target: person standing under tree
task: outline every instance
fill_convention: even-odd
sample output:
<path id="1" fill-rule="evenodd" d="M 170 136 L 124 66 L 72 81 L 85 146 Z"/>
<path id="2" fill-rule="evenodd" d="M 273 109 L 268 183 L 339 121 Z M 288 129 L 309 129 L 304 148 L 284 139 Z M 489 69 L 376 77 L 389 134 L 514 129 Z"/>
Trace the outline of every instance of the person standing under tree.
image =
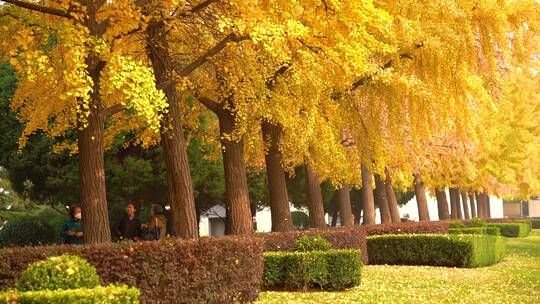
<path id="1" fill-rule="evenodd" d="M 69 209 L 70 219 L 66 220 L 63 225 L 60 234 L 64 241 L 64 244 L 84 244 L 83 229 L 82 223 L 81 221 L 82 217 L 81 212 L 81 206 L 73 204 Z"/>
<path id="2" fill-rule="evenodd" d="M 116 232 L 120 240 L 129 240 L 138 241 L 142 239 L 141 223 L 139 219 L 137 218 L 135 204 L 131 202 L 127 204 L 126 213 L 121 219 L 116 227 Z"/>
<path id="3" fill-rule="evenodd" d="M 143 228 L 146 230 L 145 235 L 145 240 L 158 240 L 167 234 L 166 233 L 167 220 L 163 213 L 163 209 L 160 205 L 152 204 L 150 211 L 151 219 L 149 224 L 143 224 Z"/>

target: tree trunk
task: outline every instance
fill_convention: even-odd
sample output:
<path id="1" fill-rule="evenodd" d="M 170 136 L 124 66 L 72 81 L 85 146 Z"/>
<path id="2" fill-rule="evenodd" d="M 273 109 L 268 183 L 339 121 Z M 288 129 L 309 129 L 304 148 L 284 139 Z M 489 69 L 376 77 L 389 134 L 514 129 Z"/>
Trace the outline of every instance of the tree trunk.
<path id="1" fill-rule="evenodd" d="M 362 205 L 361 201 L 356 201 L 354 204 L 353 212 L 354 216 L 354 225 L 360 225 L 361 221 L 362 209 Z"/>
<path id="2" fill-rule="evenodd" d="M 477 216 L 477 209 L 475 203 L 474 194 L 473 192 L 469 192 L 468 194 L 470 203 L 471 214 L 471 218 L 476 218 Z"/>
<path id="3" fill-rule="evenodd" d="M 458 204 L 459 206 L 459 190 L 456 188 L 450 188 L 449 190 L 451 210 L 451 219 L 459 219 Z"/>
<path id="4" fill-rule="evenodd" d="M 305 166 L 306 176 L 307 200 L 307 204 L 309 215 L 310 223 L 310 227 L 315 228 L 322 228 L 326 227 L 324 216 L 324 208 L 319 178 L 317 174 L 308 167 L 307 163 Z"/>
<path id="5" fill-rule="evenodd" d="M 335 191 L 332 199 L 330 205 L 331 203 L 330 209 L 332 213 L 331 227 L 336 227 L 337 225 L 337 221 L 339 212 L 339 208 L 337 200 L 337 195 L 338 195 L 337 191 Z"/>
<path id="6" fill-rule="evenodd" d="M 419 173 L 415 173 L 417 174 L 414 174 L 414 184 L 415 192 L 418 208 L 419 217 L 419 221 L 428 221 L 430 220 L 428 207 L 426 195 L 425 191 L 425 187 L 422 181 L 421 176 Z"/>
<path id="7" fill-rule="evenodd" d="M 386 194 L 386 188 L 384 182 L 379 174 L 374 174 L 376 187 L 375 190 L 375 199 L 379 207 L 381 218 L 381 223 L 391 223 L 391 219 L 388 200 Z"/>
<path id="8" fill-rule="evenodd" d="M 104 159 L 104 119 L 100 114 L 92 111 L 88 119 L 88 127 L 78 131 L 79 164 L 80 184 L 80 194 L 84 232 L 84 237 L 85 243 L 91 244 L 96 243 L 111 242 L 111 238 L 108 209 L 107 205 L 106 194 Z"/>
<path id="9" fill-rule="evenodd" d="M 362 200 L 363 206 L 362 204 L 363 214 L 363 220 L 362 224 L 375 224 L 375 210 L 373 192 L 372 179 L 372 175 L 368 167 L 362 162 L 361 168 L 362 178 Z"/>
<path id="10" fill-rule="evenodd" d="M 280 127 L 267 122 L 262 122 L 262 128 L 263 136 L 265 143 L 269 143 L 269 148 L 265 156 L 265 160 L 267 172 L 269 194 L 270 200 L 272 227 L 272 231 L 277 232 L 287 232 L 293 230 L 292 220 L 290 211 L 289 202 L 286 184 L 285 172 L 282 166 L 282 158 L 278 146 L 282 131 Z"/>
<path id="11" fill-rule="evenodd" d="M 353 217 L 350 196 L 350 186 L 346 183 L 344 183 L 341 188 L 337 192 L 339 196 L 339 207 L 341 226 L 352 226 L 354 225 L 353 221 Z"/>
<path id="12" fill-rule="evenodd" d="M 437 188 L 438 189 L 435 189 L 436 194 L 436 198 L 438 205 L 438 210 L 439 220 L 446 220 L 450 219 L 449 209 L 448 206 L 448 202 L 445 190 Z"/>
<path id="13" fill-rule="evenodd" d="M 461 192 L 462 200 L 464 215 L 465 219 L 470 219 L 469 206 L 467 198 L 467 192 L 465 191 L 463 191 Z"/>
<path id="14" fill-rule="evenodd" d="M 236 141 L 227 139 L 224 135 L 233 133 L 235 122 L 233 115 L 227 110 L 223 109 L 218 114 L 219 120 L 222 150 L 225 178 L 225 183 L 230 234 L 239 235 L 252 234 L 252 219 L 249 198 L 249 194 L 243 154 L 243 139 Z"/>
<path id="15" fill-rule="evenodd" d="M 105 117 L 101 110 L 102 109 L 100 93 L 100 74 L 106 63 L 99 60 L 98 56 L 92 53 L 86 60 L 87 70 L 93 81 L 93 90 L 90 97 L 90 114 L 87 118 L 87 126 L 79 128 L 77 135 L 78 139 L 79 161 L 80 189 L 80 199 L 85 243 L 96 243 L 111 242 L 111 238 L 109 218 L 106 194 L 105 172 L 104 161 L 104 149 Z"/>
<path id="16" fill-rule="evenodd" d="M 385 183 L 386 195 L 389 207 L 390 215 L 393 223 L 400 223 L 401 221 L 398 204 L 397 203 L 397 199 L 392 184 L 392 180 L 390 175 L 389 170 L 386 170 L 386 181 Z"/>
<path id="17" fill-rule="evenodd" d="M 477 214 L 479 218 L 485 218 L 485 204 L 483 194 L 481 193 L 476 192 L 475 194 L 477 203 Z"/>
<path id="18" fill-rule="evenodd" d="M 486 218 L 491 218 L 491 213 L 490 202 L 490 198 L 488 193 L 486 192 L 484 192 L 485 196 L 486 206 Z"/>
<path id="19" fill-rule="evenodd" d="M 147 53 L 152 63 L 154 73 L 157 83 L 165 84 L 163 88 L 168 104 L 168 113 L 164 113 L 163 125 L 169 127 L 163 131 L 161 143 L 163 150 L 166 167 L 168 190 L 169 194 L 168 198 L 172 214 L 172 234 L 181 238 L 192 239 L 198 238 L 197 219 L 195 207 L 193 188 L 186 144 L 184 137 L 184 133 L 181 121 L 180 99 L 175 87 L 175 83 L 170 79 L 174 67 L 168 51 L 168 46 L 166 38 L 166 28 L 165 23 L 153 20 L 147 28 Z"/>
<path id="20" fill-rule="evenodd" d="M 456 188 L 456 197 L 457 215 L 458 219 L 464 219 L 463 214 L 461 201 L 461 197 L 460 192 L 458 188 Z"/>

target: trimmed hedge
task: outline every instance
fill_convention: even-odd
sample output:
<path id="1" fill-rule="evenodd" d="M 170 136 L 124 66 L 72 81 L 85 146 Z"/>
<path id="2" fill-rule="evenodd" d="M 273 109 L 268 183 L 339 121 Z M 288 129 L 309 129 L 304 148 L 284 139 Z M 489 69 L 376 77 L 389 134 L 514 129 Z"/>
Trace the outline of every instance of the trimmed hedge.
<path id="1" fill-rule="evenodd" d="M 354 249 L 344 249 L 340 250 L 317 251 L 301 252 L 268 252 L 264 253 L 264 270 L 263 283 L 264 287 L 269 288 L 301 289 L 305 290 L 309 288 L 317 287 L 323 289 L 340 290 L 359 285 L 361 278 L 362 260 L 361 251 Z"/>
<path id="2" fill-rule="evenodd" d="M 424 222 L 405 222 L 394 224 L 365 225 L 366 232 L 368 236 L 374 235 L 399 234 L 444 234 L 448 233 L 449 223 L 442 221 L 428 221 Z"/>
<path id="3" fill-rule="evenodd" d="M 295 243 L 297 240 L 304 236 L 310 236 L 314 237 L 319 236 L 325 239 L 331 243 L 333 249 L 361 249 L 364 263 L 367 263 L 367 247 L 366 230 L 364 226 L 355 226 L 353 227 L 338 227 L 318 229 L 308 229 L 303 231 L 299 231 L 278 233 L 266 233 L 256 234 L 255 236 L 264 240 L 264 252 L 283 251 L 293 251 Z"/>
<path id="4" fill-rule="evenodd" d="M 7 222 L 4 227 L 0 231 L 0 248 L 4 247 L 19 246 L 27 246 L 46 245 L 55 243 L 57 238 L 58 232 L 53 226 L 44 219 L 34 216 L 23 216 L 21 217 L 15 217 L 7 220 Z"/>
<path id="5" fill-rule="evenodd" d="M 368 250 L 370 257 L 370 264 L 413 265 L 423 265 L 457 267 L 477 267 L 490 265 L 498 262 L 503 258 L 505 251 L 505 246 L 504 239 L 500 237 L 489 235 L 387 235 L 383 236 L 372 236 L 368 237 Z"/>
<path id="6" fill-rule="evenodd" d="M 485 226 L 487 227 L 476 227 L 454 228 L 449 228 L 448 234 L 484 234 L 491 235 L 500 236 L 500 229 L 497 227 L 489 227 Z"/>
<path id="7" fill-rule="evenodd" d="M 263 243 L 260 239 L 248 237 L 223 237 L 221 238 L 202 238 L 198 240 L 170 240 L 147 242 L 115 244 L 105 244 L 78 246 L 57 246 L 10 248 L 0 250 L 0 289 L 12 288 L 20 275 L 29 264 L 53 256 L 68 254 L 81 256 L 94 265 L 104 284 L 118 283 L 138 287 L 141 291 L 141 303 L 224 303 L 253 301 L 257 299 L 263 271 Z"/>
<path id="8" fill-rule="evenodd" d="M 523 237 L 527 236 L 530 232 L 532 226 L 530 221 L 528 222 L 518 222 L 496 223 L 488 223 L 488 227 L 496 227 L 500 229 L 501 235 L 508 237 Z"/>
<path id="9" fill-rule="evenodd" d="M 533 229 L 540 229 L 540 219 L 536 219 L 535 217 L 535 219 L 531 219 L 532 230 Z"/>
<path id="10" fill-rule="evenodd" d="M 54 291 L 49 290 L 35 291 L 23 291 L 9 290 L 4 292 L 0 292 L 0 304 L 8 303 L 29 304 L 44 303 L 53 304 L 68 303 L 91 304 L 97 303 L 100 304 L 135 304 L 139 303 L 140 291 L 136 288 L 132 288 L 125 286 L 118 286 L 98 287 L 90 289 L 83 288 L 79 289 L 56 290 Z"/>

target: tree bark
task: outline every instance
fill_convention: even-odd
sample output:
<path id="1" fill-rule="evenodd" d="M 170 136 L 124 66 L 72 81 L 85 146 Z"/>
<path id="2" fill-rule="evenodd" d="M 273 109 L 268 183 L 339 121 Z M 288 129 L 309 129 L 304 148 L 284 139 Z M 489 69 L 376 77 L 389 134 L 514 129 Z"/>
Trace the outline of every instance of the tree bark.
<path id="1" fill-rule="evenodd" d="M 269 149 L 265 155 L 270 203 L 272 226 L 272 231 L 277 232 L 287 232 L 293 230 L 292 220 L 291 216 L 288 196 L 286 184 L 285 172 L 282 166 L 282 158 L 278 146 L 282 134 L 282 130 L 279 126 L 266 122 L 262 122 L 262 130 L 264 141 L 269 144 Z"/>
<path id="2" fill-rule="evenodd" d="M 221 140 L 224 168 L 226 193 L 229 225 L 230 229 L 230 234 L 239 235 L 252 234 L 252 221 L 248 187 L 243 152 L 243 139 L 236 141 L 226 139 L 224 135 L 230 134 L 234 131 L 235 121 L 233 114 L 222 108 L 218 113 L 220 129 Z"/>
<path id="3" fill-rule="evenodd" d="M 157 83 L 165 84 L 163 89 L 168 103 L 168 113 L 164 113 L 164 125 L 169 127 L 163 131 L 161 141 L 166 167 L 167 181 L 169 193 L 168 199 L 172 214 L 172 234 L 178 237 L 189 239 L 198 238 L 197 220 L 192 182 L 185 138 L 181 120 L 180 99 L 175 87 L 175 83 L 170 78 L 174 67 L 168 51 L 168 43 L 166 39 L 166 27 L 164 22 L 153 20 L 147 28 L 147 52 L 152 64 Z"/>
<path id="4" fill-rule="evenodd" d="M 362 178 L 362 200 L 363 206 L 362 204 L 363 214 L 363 220 L 362 224 L 375 224 L 375 210 L 373 192 L 372 179 L 372 175 L 368 167 L 362 162 L 361 168 Z"/>
<path id="5" fill-rule="evenodd" d="M 388 169 L 386 169 L 386 181 L 385 183 L 386 195 L 389 207 L 390 215 L 393 223 L 400 223 L 401 219 L 399 211 L 399 207 L 398 207 L 396 195 L 392 185 L 392 180 Z"/>
<path id="6" fill-rule="evenodd" d="M 339 206 L 340 218 L 341 226 L 354 226 L 350 195 L 350 186 L 345 182 L 338 191 L 339 199 Z"/>
<path id="7" fill-rule="evenodd" d="M 332 213 L 331 227 L 336 227 L 337 225 L 337 221 L 339 212 L 338 197 L 338 191 L 336 190 L 333 195 L 332 199 L 330 203 L 330 210 Z"/>
<path id="8" fill-rule="evenodd" d="M 459 190 L 456 188 L 450 188 L 449 191 L 450 198 L 451 212 L 451 219 L 459 219 L 458 204 L 459 206 Z"/>
<path id="9" fill-rule="evenodd" d="M 486 192 L 484 192 L 485 196 L 486 204 L 486 218 L 491 218 L 490 198 L 488 193 Z"/>
<path id="10" fill-rule="evenodd" d="M 361 201 L 356 201 L 354 204 L 353 212 L 354 216 L 354 225 L 360 225 L 361 221 L 362 209 L 362 205 Z"/>
<path id="11" fill-rule="evenodd" d="M 477 207 L 477 214 L 479 218 L 486 218 L 485 210 L 485 204 L 484 197 L 483 193 L 480 193 L 476 192 L 475 195 L 476 195 Z"/>
<path id="12" fill-rule="evenodd" d="M 448 202 L 445 190 L 437 188 L 438 189 L 435 189 L 436 194 L 436 198 L 438 205 L 438 210 L 439 220 L 446 220 L 450 219 L 449 209 L 448 204 Z"/>
<path id="13" fill-rule="evenodd" d="M 322 228 L 326 227 L 324 216 L 324 208 L 319 178 L 317 174 L 309 168 L 309 167 L 306 163 L 305 168 L 306 177 L 307 199 L 307 204 L 309 215 L 310 223 L 310 227 L 315 228 Z"/>
<path id="14" fill-rule="evenodd" d="M 477 216 L 477 210 L 474 197 L 474 193 L 473 192 L 469 192 L 468 194 L 470 203 L 471 214 L 471 218 L 476 218 Z"/>
<path id="15" fill-rule="evenodd" d="M 430 220 L 428 207 L 426 195 L 425 191 L 425 187 L 422 181 L 421 176 L 419 173 L 415 173 L 417 174 L 414 174 L 414 184 L 415 192 L 418 208 L 419 217 L 419 221 L 428 221 Z"/>
<path id="16" fill-rule="evenodd" d="M 80 126 L 77 135 L 78 139 L 79 161 L 80 189 L 80 194 L 85 243 L 96 243 L 111 242 L 111 237 L 106 193 L 104 153 L 105 116 L 103 116 L 100 91 L 100 74 L 105 65 L 99 58 L 97 54 L 91 53 L 86 60 L 87 70 L 93 81 L 93 90 L 90 96 L 90 113 L 87 119 L 87 126 Z"/>
<path id="17" fill-rule="evenodd" d="M 92 111 L 87 119 L 88 123 L 87 127 L 78 131 L 79 166 L 80 184 L 80 194 L 85 243 L 91 244 L 96 243 L 111 242 L 111 237 L 108 210 L 106 196 L 105 174 L 104 161 L 104 120 L 100 113 Z"/>
<path id="18" fill-rule="evenodd" d="M 470 219 L 469 205 L 468 202 L 467 198 L 468 198 L 466 190 L 461 192 L 462 200 L 464 215 L 465 219 Z"/>
<path id="19" fill-rule="evenodd" d="M 375 190 L 375 199 L 379 207 L 381 218 L 381 223 L 391 223 L 392 221 L 390 214 L 388 199 L 387 199 L 385 183 L 384 182 L 379 174 L 374 174 L 376 187 Z"/>

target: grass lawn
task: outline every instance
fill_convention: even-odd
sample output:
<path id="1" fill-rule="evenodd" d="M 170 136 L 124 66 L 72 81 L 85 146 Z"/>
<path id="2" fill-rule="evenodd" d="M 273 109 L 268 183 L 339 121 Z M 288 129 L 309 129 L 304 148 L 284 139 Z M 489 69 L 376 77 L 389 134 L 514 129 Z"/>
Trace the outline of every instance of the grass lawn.
<path id="1" fill-rule="evenodd" d="M 362 274 L 362 282 L 360 286 L 343 292 L 262 292 L 258 304 L 269 303 L 476 303 L 486 304 L 497 303 L 540 303 L 540 230 L 534 230 L 528 237 L 507 239 L 507 255 L 501 263 L 488 267 L 472 269 L 449 268 L 420 266 L 364 266 Z"/>

